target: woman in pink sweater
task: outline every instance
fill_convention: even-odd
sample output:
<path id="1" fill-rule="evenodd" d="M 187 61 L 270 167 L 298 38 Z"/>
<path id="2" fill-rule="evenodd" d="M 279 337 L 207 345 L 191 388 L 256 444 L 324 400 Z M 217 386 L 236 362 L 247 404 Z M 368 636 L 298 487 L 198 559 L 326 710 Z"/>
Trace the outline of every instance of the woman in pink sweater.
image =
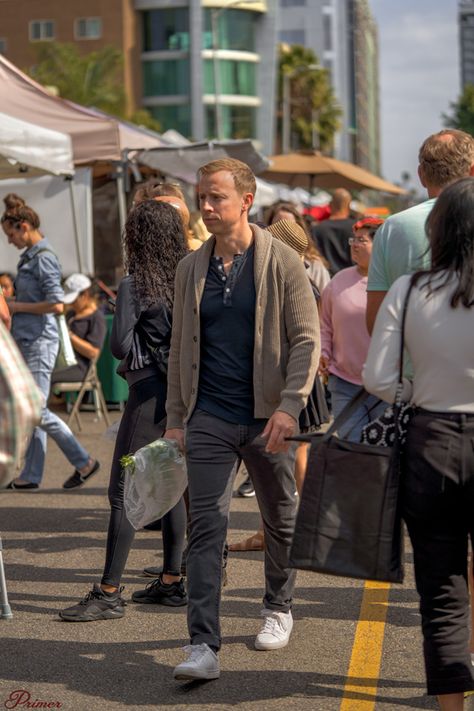
<path id="1" fill-rule="evenodd" d="M 341 270 L 332 279 L 322 292 L 320 373 L 328 377 L 328 388 L 331 394 L 331 404 L 334 417 L 338 415 L 362 385 L 362 369 L 366 359 L 370 341 L 370 337 L 365 324 L 367 277 L 374 235 L 383 221 L 376 218 L 363 218 L 353 225 L 353 235 L 350 239 L 352 259 L 356 266 Z M 340 436 L 353 441 L 359 441 L 362 427 L 382 413 L 386 407 L 385 403 L 378 404 L 377 398 L 371 397 L 354 413 L 340 432 Z"/>

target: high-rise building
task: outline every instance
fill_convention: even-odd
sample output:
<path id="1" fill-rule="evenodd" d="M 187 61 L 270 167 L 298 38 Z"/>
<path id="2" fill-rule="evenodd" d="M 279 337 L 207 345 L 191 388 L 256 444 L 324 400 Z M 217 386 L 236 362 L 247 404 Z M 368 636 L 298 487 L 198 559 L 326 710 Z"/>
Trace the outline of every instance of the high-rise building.
<path id="1" fill-rule="evenodd" d="M 335 153 L 337 157 L 355 163 L 376 173 L 380 171 L 380 159 L 377 28 L 371 13 L 368 0 L 279 0 L 278 34 L 280 42 L 302 45 L 314 51 L 321 63 L 328 71 L 335 95 L 343 111 L 342 126 L 335 143 Z"/>
<path id="2" fill-rule="evenodd" d="M 460 46 L 461 80 L 463 89 L 469 84 L 474 85 L 474 0 L 460 0 L 458 16 L 459 22 Z"/>
<path id="3" fill-rule="evenodd" d="M 145 106 L 160 123 L 163 130 L 173 128 L 188 137 L 197 140 L 208 138 L 255 138 L 266 153 L 273 150 L 276 55 L 276 24 L 277 0 L 99 0 L 81 0 L 80 4 L 58 0 L 0 0 L 0 52 L 22 69 L 36 62 L 35 44 L 39 41 L 74 42 L 85 53 L 111 44 L 121 50 L 124 58 L 123 78 L 129 112 Z"/>

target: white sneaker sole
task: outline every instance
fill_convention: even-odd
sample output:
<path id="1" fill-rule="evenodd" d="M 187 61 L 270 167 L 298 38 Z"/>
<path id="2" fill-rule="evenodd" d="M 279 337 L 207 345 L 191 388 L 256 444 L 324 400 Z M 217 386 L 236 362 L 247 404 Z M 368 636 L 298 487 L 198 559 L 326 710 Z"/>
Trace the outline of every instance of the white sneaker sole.
<path id="1" fill-rule="evenodd" d="M 220 670 L 216 670 L 218 671 L 204 673 L 194 672 L 174 672 L 173 677 L 177 680 L 189 681 L 198 680 L 213 680 L 219 678 L 220 674 Z"/>
<path id="2" fill-rule="evenodd" d="M 289 642 L 289 638 L 285 640 L 278 640 L 274 642 L 266 643 L 260 643 L 257 639 L 255 642 L 255 649 L 259 651 L 269 651 L 286 647 Z"/>

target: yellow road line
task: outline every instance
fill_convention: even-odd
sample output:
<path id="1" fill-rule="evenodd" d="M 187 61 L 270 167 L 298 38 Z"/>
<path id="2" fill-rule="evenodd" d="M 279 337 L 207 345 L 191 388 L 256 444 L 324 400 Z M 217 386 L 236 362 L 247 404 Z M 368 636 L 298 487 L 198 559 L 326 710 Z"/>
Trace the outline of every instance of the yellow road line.
<path id="1" fill-rule="evenodd" d="M 361 604 L 359 619 L 356 630 L 350 663 L 342 701 L 339 711 L 373 711 L 375 707 L 377 688 L 381 662 L 386 617 L 387 613 L 390 584 L 366 581 Z"/>

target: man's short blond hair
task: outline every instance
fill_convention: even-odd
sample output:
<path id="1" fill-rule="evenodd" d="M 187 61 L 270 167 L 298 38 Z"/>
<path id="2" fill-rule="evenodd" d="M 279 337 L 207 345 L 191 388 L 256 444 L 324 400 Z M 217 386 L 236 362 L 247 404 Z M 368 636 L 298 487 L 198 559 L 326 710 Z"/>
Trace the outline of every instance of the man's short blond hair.
<path id="1" fill-rule="evenodd" d="M 226 171 L 231 173 L 233 177 L 236 190 L 241 194 L 250 193 L 254 196 L 256 192 L 256 182 L 254 174 L 247 164 L 239 160 L 231 158 L 225 158 L 212 161 L 198 168 L 198 180 L 205 176 L 213 174 L 222 171 Z"/>
<path id="2" fill-rule="evenodd" d="M 423 143 L 419 152 L 419 164 L 424 181 L 429 185 L 443 187 L 458 179 L 469 176 L 474 163 L 474 138 L 469 134 L 463 131 L 455 129 L 445 129 L 428 137 Z"/>

